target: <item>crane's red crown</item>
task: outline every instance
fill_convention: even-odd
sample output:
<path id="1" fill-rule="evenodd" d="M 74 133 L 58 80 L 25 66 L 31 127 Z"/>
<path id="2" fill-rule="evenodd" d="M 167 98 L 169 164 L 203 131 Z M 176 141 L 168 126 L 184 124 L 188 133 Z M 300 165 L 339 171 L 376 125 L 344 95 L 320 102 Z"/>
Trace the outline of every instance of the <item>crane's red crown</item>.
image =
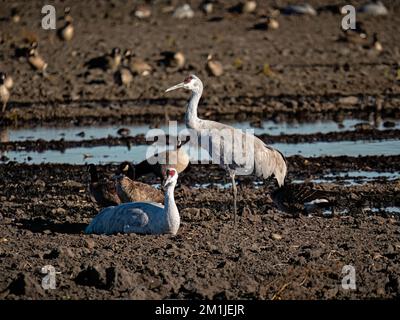
<path id="1" fill-rule="evenodd" d="M 184 79 L 184 83 L 188 83 L 194 78 L 191 76 L 189 76 Z"/>

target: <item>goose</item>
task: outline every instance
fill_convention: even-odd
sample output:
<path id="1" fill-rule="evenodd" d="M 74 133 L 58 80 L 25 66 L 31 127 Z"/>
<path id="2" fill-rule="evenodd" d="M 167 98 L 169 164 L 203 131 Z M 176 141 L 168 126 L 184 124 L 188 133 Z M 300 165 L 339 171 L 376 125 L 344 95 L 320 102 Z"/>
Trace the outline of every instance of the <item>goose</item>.
<path id="1" fill-rule="evenodd" d="M 48 65 L 46 62 L 39 53 L 37 47 L 38 49 L 38 45 L 37 42 L 34 42 L 31 47 L 29 51 L 27 59 L 32 68 L 39 71 L 45 76 Z"/>
<path id="2" fill-rule="evenodd" d="M 2 113 L 4 113 L 6 109 L 7 104 L 10 97 L 10 94 L 9 89 L 6 84 L 6 81 L 7 77 L 5 73 L 0 73 L 0 100 L 2 104 Z"/>
<path id="3" fill-rule="evenodd" d="M 185 64 L 186 59 L 184 54 L 182 52 L 178 51 L 177 52 L 171 51 L 162 51 L 161 54 L 162 58 L 158 61 L 159 65 L 160 65 L 166 68 L 179 69 L 183 68 Z"/>
<path id="4" fill-rule="evenodd" d="M 111 53 L 98 57 L 93 58 L 86 62 L 85 62 L 84 66 L 88 68 L 89 69 L 100 69 L 104 71 L 110 70 L 115 72 L 118 68 L 120 65 L 122 61 L 122 57 L 120 48 L 116 47 L 112 49 Z"/>
<path id="5" fill-rule="evenodd" d="M 132 52 L 129 49 L 124 52 L 124 58 L 127 63 L 133 74 L 141 75 L 142 76 L 146 76 L 150 74 L 152 70 L 152 67 L 147 63 L 143 60 L 134 56 Z"/>
<path id="6" fill-rule="evenodd" d="M 271 192 L 271 198 L 279 210 L 298 216 L 301 214 L 308 214 L 324 208 L 331 208 L 333 215 L 334 211 L 334 196 L 333 192 L 317 189 L 312 185 L 306 185 L 286 184 Z"/>
<path id="7" fill-rule="evenodd" d="M 131 71 L 128 67 L 123 65 L 118 70 L 114 75 L 115 80 L 118 85 L 124 86 L 129 89 L 134 79 Z"/>
<path id="8" fill-rule="evenodd" d="M 161 153 L 153 156 L 139 163 L 134 166 L 134 171 L 135 179 L 140 177 L 151 173 L 155 174 L 159 178 L 163 179 L 167 167 L 175 168 L 179 174 L 186 169 L 189 164 L 190 159 L 188 153 L 181 147 L 188 141 L 187 139 L 184 143 L 178 138 L 176 149 L 172 150 L 168 150 Z"/>
<path id="9" fill-rule="evenodd" d="M 209 74 L 209 75 L 217 77 L 221 76 L 223 73 L 223 66 L 221 62 L 217 60 L 210 54 L 207 58 L 206 69 Z"/>
<path id="10" fill-rule="evenodd" d="M 90 175 L 90 182 L 88 187 L 91 200 L 95 203 L 100 207 L 106 207 L 120 204 L 122 202 L 118 196 L 116 188 L 115 182 L 111 180 L 99 179 L 96 167 L 94 164 L 88 164 L 88 171 Z"/>
<path id="11" fill-rule="evenodd" d="M 59 30 L 58 35 L 60 39 L 65 41 L 69 41 L 73 38 L 74 32 L 74 28 L 72 23 L 73 21 L 72 15 L 71 17 L 70 12 L 70 7 L 66 7 L 64 13 L 64 17 L 63 19 L 65 22 L 64 26 Z"/>
<path id="12" fill-rule="evenodd" d="M 180 215 L 174 199 L 174 191 L 178 177 L 178 172 L 173 168 L 166 169 L 165 190 L 165 206 L 152 202 L 132 202 L 106 208 L 101 211 L 91 222 L 85 230 L 85 234 L 104 234 L 127 233 L 150 234 L 156 235 L 165 234 L 169 234 L 176 235 L 180 226 Z"/>
<path id="13" fill-rule="evenodd" d="M 116 183 L 116 187 L 117 193 L 122 203 L 128 202 L 147 201 L 151 201 L 161 203 L 164 198 L 162 192 L 158 190 L 151 186 L 141 182 L 133 181 L 134 177 L 134 169 L 131 163 L 127 162 L 123 162 L 119 167 L 120 174 L 115 177 Z"/>

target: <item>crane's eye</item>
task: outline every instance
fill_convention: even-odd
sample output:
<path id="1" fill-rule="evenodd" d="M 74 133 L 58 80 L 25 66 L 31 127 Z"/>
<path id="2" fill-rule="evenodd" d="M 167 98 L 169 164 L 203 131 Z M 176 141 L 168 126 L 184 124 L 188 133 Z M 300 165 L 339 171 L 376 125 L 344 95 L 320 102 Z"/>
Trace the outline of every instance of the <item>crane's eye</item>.
<path id="1" fill-rule="evenodd" d="M 184 79 L 184 83 L 189 83 L 193 78 L 190 76 L 189 76 Z"/>

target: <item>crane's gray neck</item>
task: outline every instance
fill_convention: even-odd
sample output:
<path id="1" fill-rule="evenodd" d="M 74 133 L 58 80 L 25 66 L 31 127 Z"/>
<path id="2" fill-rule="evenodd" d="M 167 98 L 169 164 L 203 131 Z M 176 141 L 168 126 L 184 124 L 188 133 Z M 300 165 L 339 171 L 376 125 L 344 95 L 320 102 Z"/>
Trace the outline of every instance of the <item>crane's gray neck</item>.
<path id="1" fill-rule="evenodd" d="M 200 89 L 193 91 L 187 107 L 185 118 L 186 126 L 193 129 L 195 128 L 199 121 L 199 119 L 197 115 L 197 110 L 198 106 L 202 93 L 202 88 L 198 88 Z"/>
<path id="2" fill-rule="evenodd" d="M 176 205 L 174 197 L 174 191 L 176 183 L 177 182 L 175 182 L 170 185 L 167 188 L 165 192 L 165 201 L 164 206 L 166 221 L 171 234 L 176 234 L 179 228 L 180 224 L 180 219 L 179 212 Z"/>

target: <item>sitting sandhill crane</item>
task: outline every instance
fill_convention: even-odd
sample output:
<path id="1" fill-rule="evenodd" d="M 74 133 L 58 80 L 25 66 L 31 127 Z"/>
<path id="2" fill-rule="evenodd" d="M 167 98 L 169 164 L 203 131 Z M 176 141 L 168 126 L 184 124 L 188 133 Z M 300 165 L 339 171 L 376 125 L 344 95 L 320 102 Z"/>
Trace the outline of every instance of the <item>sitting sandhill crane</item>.
<path id="1" fill-rule="evenodd" d="M 134 169 L 132 165 L 128 162 L 123 162 L 119 168 L 120 174 L 115 177 L 117 194 L 123 203 L 127 202 L 150 201 L 161 203 L 164 198 L 162 192 L 158 190 L 151 186 L 141 182 L 133 181 L 134 177 Z"/>
<path id="2" fill-rule="evenodd" d="M 88 171 L 90 175 L 89 192 L 91 200 L 95 203 L 100 207 L 104 207 L 113 206 L 117 205 L 121 203 L 120 199 L 118 196 L 116 188 L 115 181 L 112 180 L 102 179 L 100 181 L 96 167 L 94 164 L 88 164 Z"/>
<path id="3" fill-rule="evenodd" d="M 180 215 L 174 199 L 174 191 L 178 176 L 178 172 L 172 168 L 168 168 L 166 172 L 165 189 L 165 205 L 151 202 L 134 202 L 123 204 L 117 206 L 104 209 L 94 218 L 85 231 L 88 234 L 94 233 L 99 234 L 131 233 L 148 234 L 171 234 L 176 235 L 180 225 Z"/>
<path id="4" fill-rule="evenodd" d="M 263 141 L 251 134 L 246 133 L 239 129 L 217 122 L 198 118 L 197 113 L 198 104 L 203 91 L 203 85 L 201 80 L 194 75 L 190 75 L 182 82 L 166 90 L 166 92 L 181 88 L 192 91 L 192 95 L 188 104 L 185 117 L 186 127 L 193 130 L 199 136 L 207 136 L 209 140 L 207 150 L 211 157 L 219 161 L 220 166 L 228 172 L 231 178 L 234 200 L 234 220 L 236 225 L 236 211 L 237 191 L 235 181 L 237 170 L 243 170 L 250 174 L 252 170 L 257 177 L 267 178 L 274 175 L 280 187 L 283 185 L 287 171 L 287 167 L 285 158 L 278 150 L 266 145 Z M 249 151 L 244 156 L 235 151 L 233 146 L 244 146 L 244 149 Z M 250 171 L 243 163 L 243 158 L 252 159 Z M 221 143 L 227 133 L 229 134 L 232 143 Z M 248 146 L 252 146 L 252 150 L 248 150 Z M 213 145 L 221 147 L 219 148 L 213 147 Z"/>
<path id="5" fill-rule="evenodd" d="M 171 150 L 167 150 L 151 157 L 139 163 L 134 166 L 134 177 L 131 179 L 136 179 L 144 175 L 152 173 L 158 177 L 163 179 L 165 172 L 168 167 L 175 168 L 179 174 L 180 173 L 183 172 L 187 167 L 190 161 L 189 156 L 182 146 L 188 141 L 182 142 L 178 137 L 176 148 Z"/>

